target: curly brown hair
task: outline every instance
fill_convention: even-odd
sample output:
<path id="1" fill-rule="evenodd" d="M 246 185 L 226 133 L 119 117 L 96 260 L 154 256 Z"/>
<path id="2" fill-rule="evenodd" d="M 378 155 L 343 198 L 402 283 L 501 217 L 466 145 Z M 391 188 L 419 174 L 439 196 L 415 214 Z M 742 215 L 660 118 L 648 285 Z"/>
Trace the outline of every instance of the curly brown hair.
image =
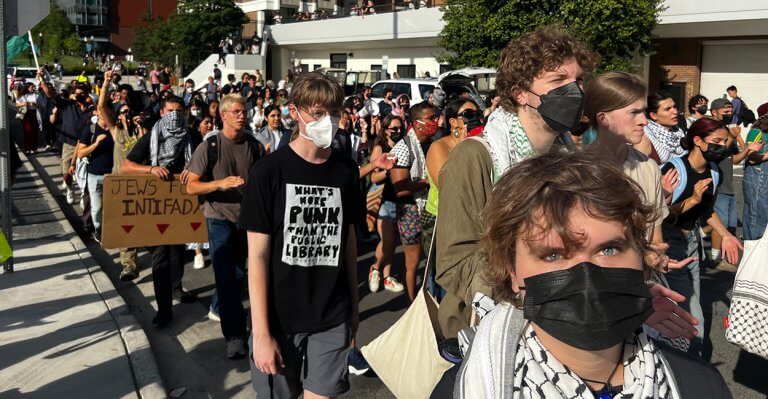
<path id="1" fill-rule="evenodd" d="M 624 225 L 629 239 L 643 255 L 650 248 L 646 235 L 647 229 L 654 219 L 655 210 L 643 202 L 640 187 L 611 163 L 583 153 L 565 153 L 553 151 L 537 157 L 528 159 L 512 167 L 496 184 L 485 211 L 485 232 L 482 242 L 488 265 L 484 272 L 484 278 L 493 290 L 495 299 L 512 302 L 516 295 L 511 284 L 515 266 L 517 240 L 522 239 L 528 242 L 537 241 L 550 230 L 555 230 L 562 240 L 566 254 L 583 245 L 584 237 L 571 226 L 570 219 L 573 210 L 578 206 L 588 215 L 602 220 L 617 221 Z"/>
<path id="2" fill-rule="evenodd" d="M 548 26 L 523 35 L 510 41 L 502 52 L 496 82 L 496 89 L 500 97 L 500 104 L 507 112 L 515 112 L 519 105 L 515 99 L 515 91 L 519 89 L 529 89 L 534 79 L 542 73 L 555 70 L 567 60 L 574 58 L 585 73 L 591 73 L 594 69 L 598 59 L 598 55 L 583 44 L 557 26 Z"/>

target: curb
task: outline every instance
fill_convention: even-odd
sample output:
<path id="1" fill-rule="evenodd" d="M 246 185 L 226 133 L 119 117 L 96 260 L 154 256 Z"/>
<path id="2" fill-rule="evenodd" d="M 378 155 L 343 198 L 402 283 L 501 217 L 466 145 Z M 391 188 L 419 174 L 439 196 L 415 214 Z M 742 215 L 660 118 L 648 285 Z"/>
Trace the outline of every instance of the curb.
<path id="1" fill-rule="evenodd" d="M 148 339 L 138 320 L 131 312 L 124 300 L 118 293 L 113 283 L 95 260 L 60 208 L 55 208 L 54 212 L 61 222 L 64 232 L 71 235 L 70 243 L 85 266 L 93 283 L 117 326 L 127 354 L 134 381 L 136 392 L 141 399 L 161 399 L 167 397 L 155 358 Z M 44 183 L 54 202 L 58 207 L 62 206 L 56 194 L 59 190 L 55 183 L 37 159 L 28 157 L 20 151 L 21 160 L 27 160 Z"/>

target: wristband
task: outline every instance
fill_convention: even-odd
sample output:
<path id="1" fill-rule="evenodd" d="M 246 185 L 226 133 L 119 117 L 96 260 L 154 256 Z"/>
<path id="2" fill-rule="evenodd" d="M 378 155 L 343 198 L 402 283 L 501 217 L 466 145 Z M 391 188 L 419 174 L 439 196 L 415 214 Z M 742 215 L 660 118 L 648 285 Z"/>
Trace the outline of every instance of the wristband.
<path id="1" fill-rule="evenodd" d="M 155 166 L 151 166 L 149 172 L 150 173 L 152 173 L 152 171 L 154 167 Z"/>

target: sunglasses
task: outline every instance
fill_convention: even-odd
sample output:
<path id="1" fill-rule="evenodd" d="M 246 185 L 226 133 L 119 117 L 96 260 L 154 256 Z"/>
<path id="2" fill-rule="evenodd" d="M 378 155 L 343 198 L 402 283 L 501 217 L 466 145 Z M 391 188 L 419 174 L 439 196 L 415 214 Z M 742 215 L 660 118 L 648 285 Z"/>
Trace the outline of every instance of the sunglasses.
<path id="1" fill-rule="evenodd" d="M 458 114 L 458 116 L 459 116 L 469 120 L 476 119 L 477 119 L 479 115 L 478 111 L 477 111 L 473 109 L 467 109 Z"/>
<path id="2" fill-rule="evenodd" d="M 387 129 L 389 131 L 395 133 L 399 132 L 403 130 L 403 128 L 399 126 L 395 126 L 397 127 L 391 127 Z"/>
<path id="3" fill-rule="evenodd" d="M 120 115 L 126 114 L 129 114 L 130 112 L 130 110 L 128 109 L 126 109 L 119 112 Z"/>

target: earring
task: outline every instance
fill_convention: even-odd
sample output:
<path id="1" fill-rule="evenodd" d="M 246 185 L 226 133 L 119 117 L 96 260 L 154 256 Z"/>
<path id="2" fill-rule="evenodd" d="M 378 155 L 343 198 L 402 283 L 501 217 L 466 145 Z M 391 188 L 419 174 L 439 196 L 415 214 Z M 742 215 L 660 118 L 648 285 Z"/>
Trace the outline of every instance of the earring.
<path id="1" fill-rule="evenodd" d="M 461 137 L 460 136 L 460 134 L 458 128 L 454 128 L 453 131 L 453 136 L 457 138 Z"/>

